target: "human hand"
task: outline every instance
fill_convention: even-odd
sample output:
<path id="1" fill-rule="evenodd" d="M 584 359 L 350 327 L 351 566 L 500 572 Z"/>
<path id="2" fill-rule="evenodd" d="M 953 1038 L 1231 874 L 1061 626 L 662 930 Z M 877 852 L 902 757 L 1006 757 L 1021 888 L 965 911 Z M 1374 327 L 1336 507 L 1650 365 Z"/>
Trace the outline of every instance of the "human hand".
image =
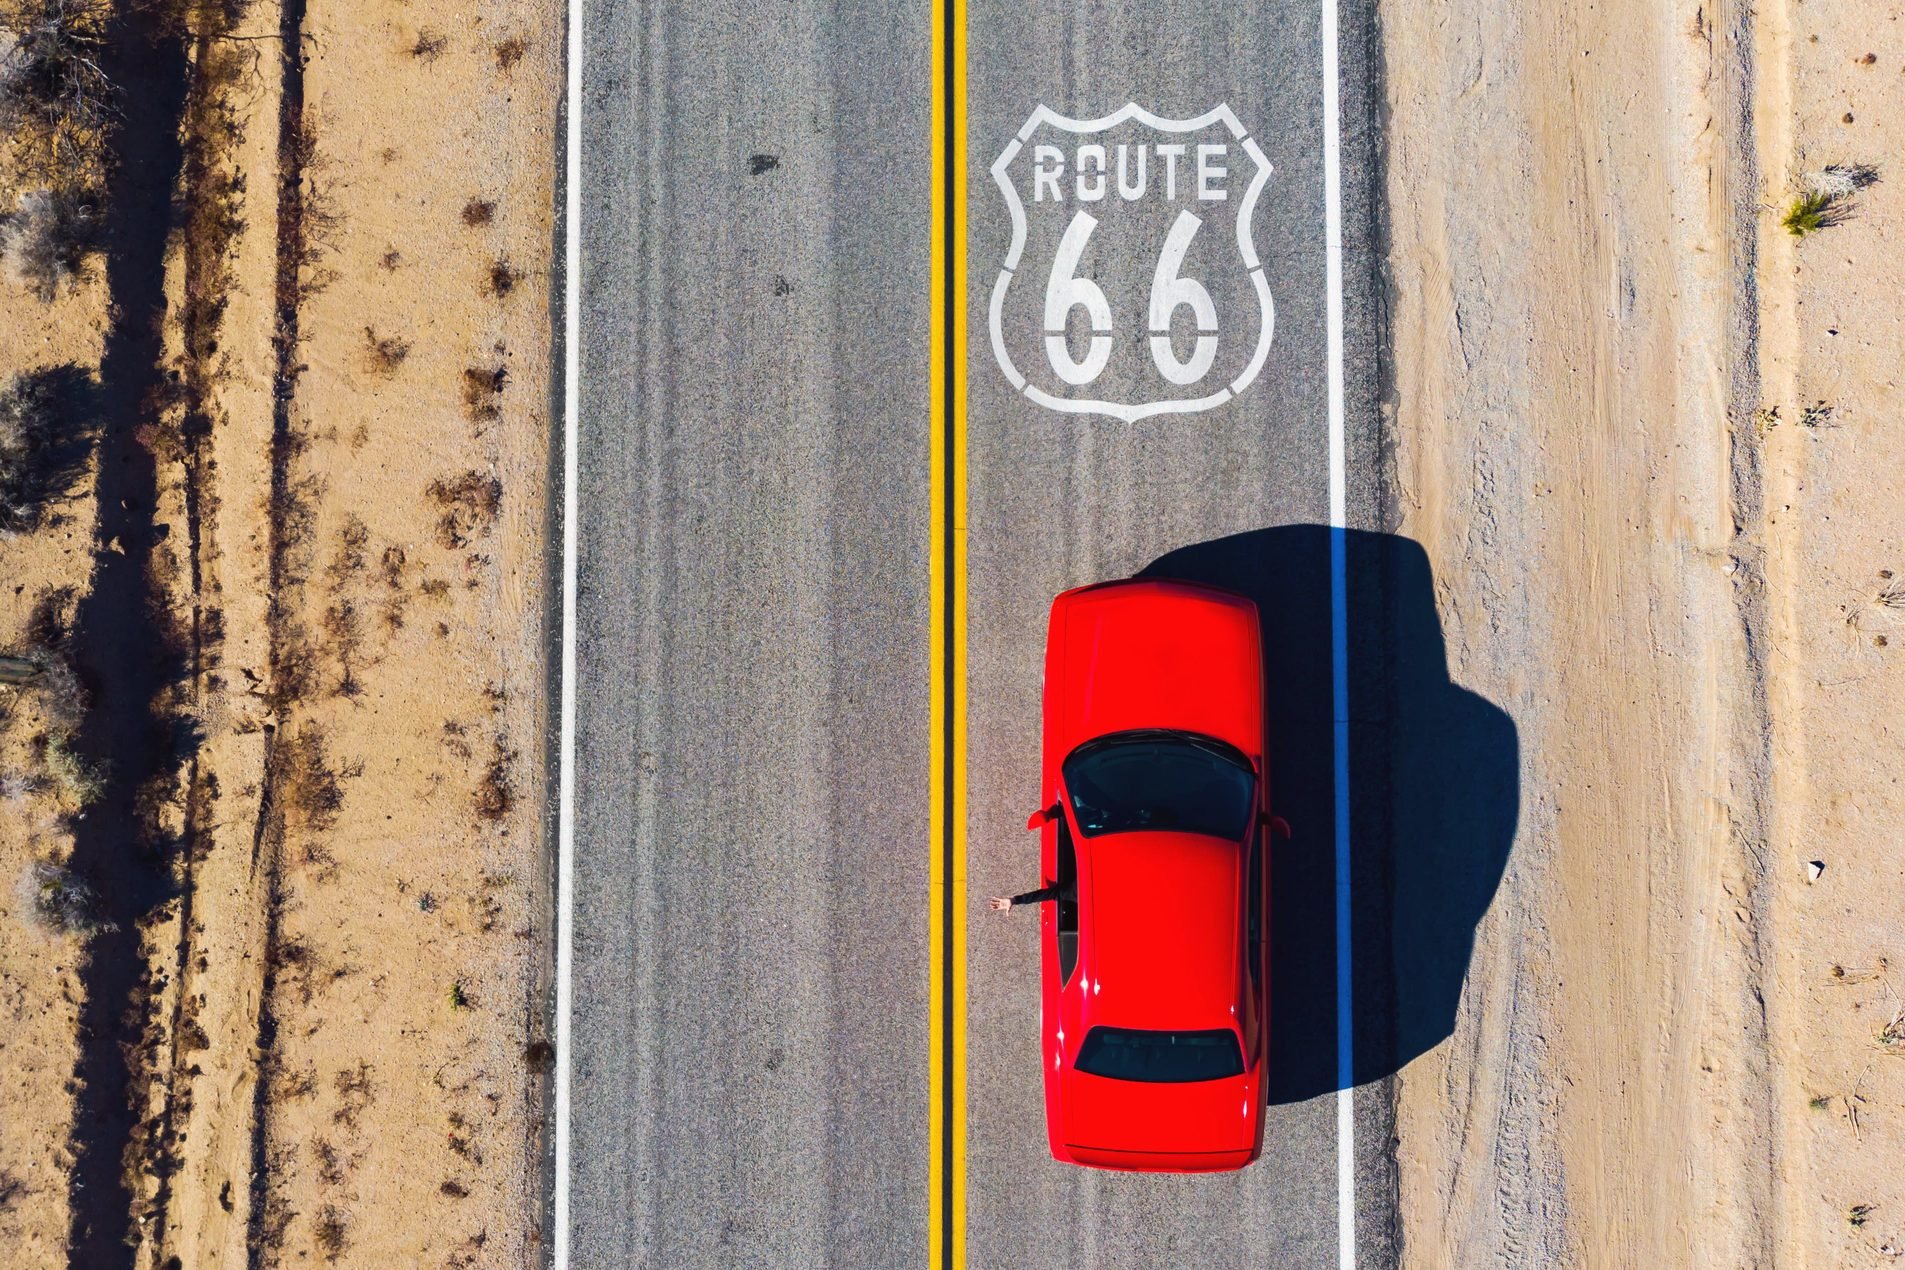
<path id="1" fill-rule="evenodd" d="M 1008 897 L 998 896 L 993 896 L 989 901 L 989 906 L 992 910 L 1001 912 L 1009 910 L 1011 906 L 1011 902 Z"/>

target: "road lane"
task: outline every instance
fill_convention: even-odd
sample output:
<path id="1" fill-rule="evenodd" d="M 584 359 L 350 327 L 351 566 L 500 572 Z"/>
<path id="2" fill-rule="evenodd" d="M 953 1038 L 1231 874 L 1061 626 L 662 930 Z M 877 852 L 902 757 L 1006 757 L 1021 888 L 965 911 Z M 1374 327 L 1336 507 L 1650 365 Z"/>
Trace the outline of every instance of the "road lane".
<path id="1" fill-rule="evenodd" d="M 927 1242 L 927 649 L 927 23 L 924 15 L 878 3 L 761 5 L 713 0 L 688 6 L 590 6 L 584 29 L 579 587 L 571 1264 L 577 1266 L 892 1266 L 917 1263 Z"/>
<path id="2" fill-rule="evenodd" d="M 1184 5 L 1150 13 L 992 4 L 966 14 L 969 125 L 966 413 L 941 485 L 971 530 L 968 638 L 970 902 L 956 917 L 970 947 L 970 994 L 953 1002 L 966 1054 L 961 1181 L 967 1264 L 1333 1264 L 1337 1237 L 1327 617 L 1328 538 L 1263 529 L 1329 519 L 1321 74 L 1317 13 Z M 930 459 L 930 223 L 929 15 L 868 4 L 764 11 L 732 0 L 681 10 L 591 12 L 585 26 L 578 680 L 571 1265 L 900 1265 L 938 1246 L 930 1148 L 932 1009 Z M 1280 894 L 1317 898 L 1316 911 L 1279 912 L 1272 953 L 1312 971 L 1278 1007 L 1305 1022 L 1273 1041 L 1278 1072 L 1263 1163 L 1220 1178 L 1131 1178 L 1059 1166 L 1046 1156 L 1037 1064 L 1035 922 L 982 913 L 984 894 L 1030 885 L 1042 617 L 1058 589 L 1147 569 L 1239 585 L 1267 600 L 1303 595 L 1300 648 L 1279 661 L 1300 686 L 1272 689 L 1274 763 L 1299 840 L 1272 873 Z M 1269 356 L 1236 399 L 1203 413 L 1124 421 L 1051 411 L 1015 393 L 996 363 L 986 320 L 1011 221 L 988 168 L 1038 106 L 1098 116 L 1129 101 L 1178 119 L 1227 103 L 1274 168 L 1253 221 L 1277 322 Z M 1368 12 L 1344 16 L 1348 522 L 1376 526 L 1379 502 Z M 1378 1062 L 1358 1095 L 1357 1230 L 1362 1265 L 1392 1261 L 1386 1072 Z M 1077 264 L 1080 278 L 1150 277 L 1168 220 L 1125 240 L 1107 211 L 1103 238 Z M 1251 283 L 1210 271 L 1224 216 L 1215 208 L 1181 271 L 1204 276 L 1230 330 Z M 1023 267 L 1034 314 L 1059 235 L 1042 227 Z M 1022 361 L 1047 356 L 1021 311 L 1008 335 Z M 1352 659 L 1379 665 L 1381 634 L 1355 634 Z M 1226 154 L 1238 203 L 1250 169 Z M 1124 310 L 1116 339 L 1143 356 Z M 1120 360 L 1104 382 L 1141 388 Z"/>
<path id="3" fill-rule="evenodd" d="M 970 1265 L 1339 1265 L 1328 542 L 1327 530 L 1238 538 L 1271 527 L 1330 522 L 1323 81 L 1319 9 L 1237 2 L 1094 6 L 979 0 L 969 6 L 968 302 L 970 607 L 968 1258 Z M 1302 627 L 1311 644 L 1271 654 L 1272 779 L 1298 835 L 1274 870 L 1276 987 L 1273 1095 L 1262 1162 L 1236 1175 L 1139 1178 L 1057 1166 L 1046 1154 L 1039 1066 L 1036 918 L 986 914 L 983 897 L 1036 884 L 1036 840 L 1022 826 L 1036 802 L 1040 676 L 1046 606 L 1060 589 L 1147 570 L 1217 581 L 1324 615 Z M 1370 233 L 1372 104 L 1367 13 L 1358 5 L 1343 17 L 1346 497 L 1351 526 L 1375 527 L 1378 512 L 1376 311 Z M 1103 400 L 1119 405 L 1187 398 L 1246 378 L 1258 307 L 1229 228 L 1253 172 L 1239 139 L 1211 126 L 1181 136 L 1118 126 L 1077 136 L 1048 125 L 1021 133 L 1038 106 L 1084 122 L 1110 115 L 1130 101 L 1167 120 L 1194 120 L 1225 104 L 1274 168 L 1256 205 L 1251 238 L 1275 302 L 1274 340 L 1260 372 L 1214 408 L 1135 419 L 1066 412 L 1031 399 L 997 361 L 988 314 L 994 302 L 1010 368 L 1058 401 Z M 1150 364 L 1145 285 L 1164 273 L 1159 251 L 1186 210 L 1202 220 L 1176 272 L 1203 280 L 1216 318 L 1217 352 L 1203 383 L 1176 390 Z M 1379 1077 L 1355 1097 L 1362 1146 L 1351 1163 L 1362 1264 L 1391 1261 L 1387 1089 Z M 1042 298 L 1084 277 L 1107 296 L 1103 313 L 1073 290 L 1065 358 L 1074 377 L 1090 374 L 1089 337 L 1106 334 L 1103 370 L 1087 383 L 1066 383 Z M 1012 206 L 988 169 L 1018 136 L 1024 143 L 1006 164 L 1027 218 L 1023 259 L 1011 262 Z M 1184 300 L 1173 355 L 1191 361 L 1194 337 L 1213 325 Z M 1082 211 L 1096 221 L 1071 270 L 1060 266 Z M 1149 143 L 1151 189 L 1134 200 L 1136 149 Z M 1365 668 L 1379 665 L 1380 635 L 1365 635 L 1350 650 Z M 1204 187 L 1200 143 L 1226 172 Z M 1177 198 L 1161 197 L 1160 174 L 1178 179 Z M 994 289 L 1004 264 L 1015 266 L 999 303 Z M 1227 188 L 1225 201 L 1192 197 L 1206 188 Z"/>

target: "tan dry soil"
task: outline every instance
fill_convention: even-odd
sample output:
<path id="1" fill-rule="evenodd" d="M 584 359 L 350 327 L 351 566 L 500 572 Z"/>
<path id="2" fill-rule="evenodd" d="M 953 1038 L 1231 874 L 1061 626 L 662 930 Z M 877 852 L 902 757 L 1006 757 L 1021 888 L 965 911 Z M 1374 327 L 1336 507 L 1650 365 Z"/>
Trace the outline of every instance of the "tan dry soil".
<path id="1" fill-rule="evenodd" d="M 1478 937 L 1453 1038 L 1403 1071 L 1398 1107 L 1404 1244 L 1411 1265 L 1869 1265 L 1905 1242 L 1905 1063 L 1873 1040 L 1897 1006 L 1897 975 L 1866 977 L 1905 942 L 1898 835 L 1905 822 L 1896 741 L 1905 670 L 1879 638 L 1899 608 L 1881 601 L 1887 567 L 1905 577 L 1896 471 L 1902 434 L 1890 413 L 1899 353 L 1899 191 L 1885 182 L 1859 196 L 1859 218 L 1796 244 L 1777 224 L 1801 170 L 1884 160 L 1904 124 L 1899 27 L 1856 4 L 1614 4 L 1383 6 L 1401 532 L 1422 541 L 1434 563 L 1453 676 L 1508 710 L 1521 733 L 1521 821 L 1506 875 Z M 1802 427 L 1805 405 L 1833 403 L 1830 427 Z M 1828 871 L 1809 887 L 1805 861 L 1825 857 Z"/>
<path id="2" fill-rule="evenodd" d="M 0 819 L 0 1158 L 0 1247 L 9 1262 L 25 1265 L 56 1265 L 64 1253 L 69 1222 L 67 1183 L 78 1004 L 83 988 L 77 969 L 82 950 L 77 937 L 48 930 L 35 918 L 28 871 L 37 862 L 65 862 L 72 845 L 64 820 L 75 808 L 52 790 L 22 787 L 21 778 L 39 779 L 43 767 L 34 740 L 47 734 L 46 705 L 38 686 L 0 688 Z M 83 482 L 55 512 L 60 519 L 31 534 L 0 536 L 0 653 L 26 651 L 36 607 L 53 591 L 83 583 L 91 566 L 93 521 L 89 491 Z M 0 282 L 0 330 L 13 334 L 0 344 L 0 386 L 15 375 L 67 364 L 96 366 L 103 332 L 103 286 L 96 276 L 49 307 L 8 281 Z"/>
<path id="3" fill-rule="evenodd" d="M 254 3 L 221 31 L 211 8 L 192 9 L 194 83 L 205 111 L 184 124 L 212 162 L 180 178 L 185 217 L 167 252 L 166 369 L 200 390 L 209 427 L 195 460 L 179 439 L 186 394 L 148 406 L 161 475 L 155 522 L 179 566 L 159 578 L 175 627 L 202 630 L 201 661 L 172 704 L 196 721 L 204 742 L 160 821 L 183 836 L 173 870 L 184 894 L 139 925 L 153 990 L 139 1001 L 135 1131 L 126 1158 L 138 1265 L 539 1265 L 548 892 L 540 821 L 545 671 L 543 619 L 555 125 L 562 34 L 555 7 L 313 0 L 302 20 L 304 112 L 279 119 L 290 69 L 279 55 L 282 8 Z M 63 859 L 70 806 L 43 783 L 0 800 L 0 1245 L 7 1265 L 59 1264 L 67 1244 L 77 1017 L 86 989 L 83 938 L 40 930 L 20 882 L 34 859 Z M 84 487 L 47 529 L 0 540 L 0 653 L 23 652 L 34 608 L 50 590 L 88 587 L 95 548 Z M 78 291 L 46 306 L 9 281 L 0 292 L 0 375 L 68 361 L 96 368 L 110 305 L 96 267 Z M 0 689 L 0 758 L 9 773 L 34 770 L 42 714 L 33 686 Z M 212 216 L 231 177 L 240 181 L 229 235 Z M 302 205 L 301 227 L 282 224 L 282 209 Z M 288 164 L 297 199 L 280 200 Z"/>
<path id="4" fill-rule="evenodd" d="M 339 1264 L 536 1265 L 541 1177 L 538 1060 L 528 1047 L 543 1038 L 538 973 L 547 945 L 540 826 L 544 667 L 541 622 L 549 380 L 549 292 L 560 15 L 548 5 L 413 3 L 400 8 L 313 0 L 307 15 L 306 118 L 317 140 L 311 179 L 338 221 L 316 235 L 323 287 L 303 304 L 290 477 L 299 525 L 288 545 L 277 673 L 302 680 L 276 742 L 286 747 L 281 919 L 277 930 L 266 1148 L 271 1176 L 262 1220 L 268 1265 L 342 1248 Z M 378 358 L 375 341 L 398 341 L 402 359 Z"/>

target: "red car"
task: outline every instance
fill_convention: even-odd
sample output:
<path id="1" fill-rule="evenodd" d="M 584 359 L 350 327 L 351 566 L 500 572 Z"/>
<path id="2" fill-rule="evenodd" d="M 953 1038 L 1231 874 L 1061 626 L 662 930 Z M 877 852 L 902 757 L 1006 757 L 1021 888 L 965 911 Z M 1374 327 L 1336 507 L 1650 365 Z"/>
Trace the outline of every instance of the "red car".
<path id="1" fill-rule="evenodd" d="M 1263 752 L 1263 680 L 1257 607 L 1243 596 L 1177 580 L 1129 580 L 1071 590 L 1056 598 L 1050 614 L 1044 689 L 1042 788 L 1045 806 L 1027 824 L 1042 833 L 1041 872 L 1059 898 L 1041 905 L 1042 1044 L 1049 1147 L 1059 1161 L 1122 1170 L 1197 1172 L 1242 1168 L 1259 1156 L 1267 1017 L 1267 835 L 1282 823 L 1271 816 Z"/>

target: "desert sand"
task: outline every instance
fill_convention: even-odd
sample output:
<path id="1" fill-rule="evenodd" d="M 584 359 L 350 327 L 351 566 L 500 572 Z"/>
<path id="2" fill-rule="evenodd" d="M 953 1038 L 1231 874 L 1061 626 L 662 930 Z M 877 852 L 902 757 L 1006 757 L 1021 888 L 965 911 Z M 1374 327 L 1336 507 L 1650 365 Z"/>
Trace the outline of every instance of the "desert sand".
<path id="1" fill-rule="evenodd" d="M 1899 357 L 1897 190 L 1884 180 L 1856 194 L 1851 218 L 1797 241 L 1780 222 L 1813 170 L 1883 162 L 1900 124 L 1900 50 L 1875 46 L 1869 11 L 1849 4 L 1679 5 L 1613 4 L 1447 9 L 1384 4 L 1399 531 L 1422 541 L 1435 565 L 1454 677 L 1508 710 L 1521 732 L 1521 825 L 1501 888 L 1481 926 L 1454 1037 L 1402 1073 L 1398 1149 L 1406 1259 L 1419 1265 L 1647 1265 L 1870 1264 L 1904 1246 L 1905 1062 L 1879 1036 L 1897 1008 L 1901 801 L 1894 731 L 1905 683 L 1887 638 L 1904 506 L 1886 478 L 1900 442 L 1886 415 Z"/>
<path id="2" fill-rule="evenodd" d="M 33 661 L 35 674 L 1 688 L 0 907 L 0 1065 L 0 1242 L 9 1264 L 50 1264 L 131 1242 L 139 1265 L 534 1265 L 541 1259 L 549 889 L 541 834 L 551 271 L 561 18 L 551 6 L 316 3 L 159 11 L 142 37 L 138 107 L 111 133 L 101 246 L 44 301 L 22 277 L 0 290 L 0 378 L 68 366 L 91 397 L 71 425 L 83 457 L 40 523 L 0 535 L 0 653 Z M 77 794 L 57 769 L 67 736 L 101 789 Z M 134 198 L 176 201 L 179 224 L 135 214 Z M 0 193 L 31 183 L 16 163 Z"/>

